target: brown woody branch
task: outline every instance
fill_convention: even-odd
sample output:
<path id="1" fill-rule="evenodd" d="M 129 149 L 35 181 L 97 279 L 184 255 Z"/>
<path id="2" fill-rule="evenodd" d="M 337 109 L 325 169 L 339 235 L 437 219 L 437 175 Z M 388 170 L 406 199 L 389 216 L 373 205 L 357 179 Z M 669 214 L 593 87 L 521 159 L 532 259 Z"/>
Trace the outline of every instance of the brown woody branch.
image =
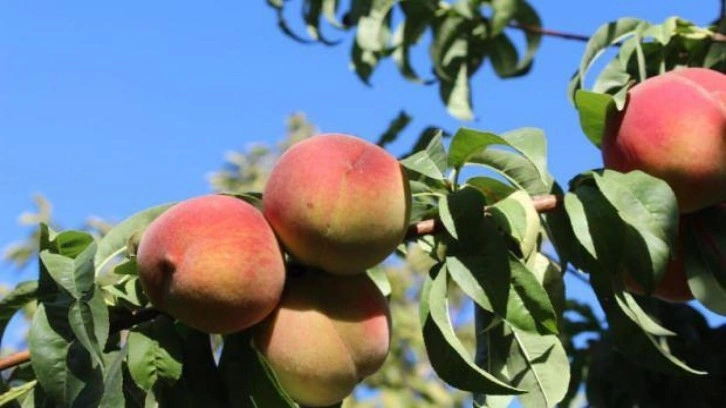
<path id="1" fill-rule="evenodd" d="M 410 226 L 406 234 L 406 239 L 412 239 L 420 236 L 439 232 L 443 229 L 443 225 L 439 219 L 427 219 L 429 220 L 424 220 Z M 538 195 L 532 197 L 533 203 L 536 210 L 540 213 L 550 212 L 556 209 L 561 203 L 561 197 L 554 195 Z M 488 210 L 485 206 L 484 211 Z"/>
<path id="2" fill-rule="evenodd" d="M 579 34 L 543 28 L 543 27 L 514 22 L 507 25 L 509 27 L 531 33 L 542 34 L 540 35 L 564 39 L 584 42 L 588 42 L 591 37 L 586 35 Z M 716 32 L 711 35 L 711 40 L 715 42 L 726 42 L 726 35 Z M 620 43 L 616 43 L 612 46 L 620 46 Z M 723 4 L 726 4 L 725 0 Z"/>

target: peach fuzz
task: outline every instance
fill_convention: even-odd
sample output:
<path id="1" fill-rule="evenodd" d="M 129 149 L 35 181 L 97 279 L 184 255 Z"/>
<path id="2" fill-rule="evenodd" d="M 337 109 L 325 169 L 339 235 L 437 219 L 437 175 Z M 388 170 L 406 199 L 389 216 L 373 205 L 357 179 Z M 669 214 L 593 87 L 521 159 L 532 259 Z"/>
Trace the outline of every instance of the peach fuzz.
<path id="1" fill-rule="evenodd" d="M 352 392 L 357 383 L 380 368 L 385 360 L 389 351 L 391 335 L 390 311 L 386 300 L 372 280 L 365 274 L 350 276 L 340 276 L 309 270 L 302 275 L 291 274 L 288 278 L 281 302 L 277 310 L 259 325 L 254 327 L 254 345 L 268 360 L 282 386 L 292 398 L 302 405 L 313 407 L 328 406 L 339 402 Z"/>
<path id="2" fill-rule="evenodd" d="M 602 153 L 605 167 L 623 172 L 639 169 L 666 181 L 676 194 L 681 213 L 689 213 L 721 202 L 726 201 L 726 76 L 716 71 L 702 68 L 686 68 L 668 72 L 646 80 L 631 89 L 623 112 L 610 119 L 602 143 Z"/>
<path id="3" fill-rule="evenodd" d="M 378 146 L 356 137 L 340 134 L 326 134 L 312 137 L 298 143 L 282 155 L 273 168 L 263 194 L 263 212 L 286 249 L 300 262 L 336 274 L 353 274 L 362 272 L 384 260 L 404 238 L 409 219 L 411 198 L 407 178 L 396 158 Z"/>
<path id="4" fill-rule="evenodd" d="M 229 196 L 210 195 L 193 198 L 176 204 L 151 223 L 142 235 L 137 254 L 138 271 L 142 287 L 154 306 L 196 329 L 211 333 L 229 333 L 245 329 L 261 321 L 274 309 L 280 298 L 284 284 L 285 270 L 283 255 L 272 230 L 260 212 L 250 204 Z"/>

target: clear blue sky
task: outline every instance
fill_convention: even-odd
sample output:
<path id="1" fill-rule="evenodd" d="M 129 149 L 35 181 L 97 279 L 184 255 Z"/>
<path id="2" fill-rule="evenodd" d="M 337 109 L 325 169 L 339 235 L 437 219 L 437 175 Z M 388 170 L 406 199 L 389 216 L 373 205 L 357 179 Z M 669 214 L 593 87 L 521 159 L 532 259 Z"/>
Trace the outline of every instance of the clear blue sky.
<path id="1" fill-rule="evenodd" d="M 8 0 L 0 3 L 0 248 L 29 232 L 17 224 L 17 215 L 32 207 L 31 194 L 41 191 L 54 203 L 55 218 L 66 227 L 79 227 L 90 214 L 117 221 L 150 206 L 209 192 L 205 176 L 222 164 L 225 151 L 260 142 L 274 142 L 283 136 L 285 116 L 301 110 L 324 131 L 353 133 L 374 141 L 398 110 L 404 109 L 415 118 L 404 137 L 391 148 L 398 153 L 409 149 L 412 139 L 424 127 L 433 123 L 453 130 L 462 124 L 447 115 L 434 87 L 424 87 L 403 81 L 389 60 L 374 74 L 372 88 L 364 86 L 349 69 L 350 35 L 327 30 L 330 37 L 343 39 L 339 47 L 305 46 L 289 40 L 277 29 L 274 12 L 263 0 L 202 2 L 182 1 L 138 2 L 25 2 Z M 531 74 L 521 79 L 501 81 L 486 68 L 473 79 L 476 120 L 463 125 L 498 132 L 524 126 L 543 127 L 549 138 L 550 169 L 563 186 L 576 173 L 600 166 L 599 152 L 587 142 L 579 127 L 576 113 L 566 100 L 566 85 L 584 50 L 584 43 L 545 37 Z M 619 1 L 533 1 L 547 28 L 590 34 L 601 24 L 628 15 L 659 22 L 675 14 L 704 25 L 717 15 L 718 1 Z M 20 273 L 7 264 L 0 264 L 0 283 L 36 277 L 34 267 Z M 415 59 L 420 73 L 429 72 L 425 44 Z M 573 296 L 584 296 L 581 284 L 569 281 Z M 299 23 L 298 13 L 290 16 Z"/>

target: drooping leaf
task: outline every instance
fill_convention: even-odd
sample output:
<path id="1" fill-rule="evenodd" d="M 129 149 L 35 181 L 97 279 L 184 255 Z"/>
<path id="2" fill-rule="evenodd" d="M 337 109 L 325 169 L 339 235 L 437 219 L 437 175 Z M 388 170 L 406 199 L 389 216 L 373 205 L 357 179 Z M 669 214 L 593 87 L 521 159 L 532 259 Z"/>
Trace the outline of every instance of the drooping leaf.
<path id="1" fill-rule="evenodd" d="M 442 266 L 434 279 L 429 278 L 425 291 L 421 294 L 429 299 L 427 303 L 421 303 L 420 317 L 423 323 L 423 334 L 428 355 L 432 366 L 438 375 L 451 386 L 464 390 L 489 394 L 519 394 L 520 390 L 507 384 L 475 365 L 472 358 L 454 332 L 448 313 L 446 296 L 447 284 L 447 277 L 446 268 Z"/>
<path id="2" fill-rule="evenodd" d="M 182 371 L 183 348 L 181 339 L 177 333 L 172 320 L 168 317 L 161 315 L 154 319 L 140 324 L 130 330 L 128 336 L 128 365 L 130 373 L 137 385 L 147 393 L 152 390 L 158 381 L 167 384 L 173 384 L 180 378 Z"/>
<path id="3" fill-rule="evenodd" d="M 78 341 L 74 340 L 67 318 L 67 308 L 64 303 L 59 302 L 55 304 L 42 303 L 35 312 L 30 329 L 28 341 L 31 358 L 31 365 L 44 392 L 54 403 L 62 406 L 79 407 L 98 406 L 104 390 L 101 365 L 94 363 L 90 353 Z"/>
<path id="4" fill-rule="evenodd" d="M 223 349 L 219 364 L 220 373 L 228 389 L 230 405 L 235 406 L 249 406 L 257 408 L 273 407 L 288 408 L 293 408 L 297 406 L 281 387 L 273 371 L 262 355 L 251 346 L 250 333 L 243 332 L 225 336 Z"/>
<path id="5" fill-rule="evenodd" d="M 393 142 L 397 139 L 399 135 L 408 125 L 412 121 L 412 117 L 402 110 L 390 123 L 387 129 L 382 133 L 377 142 L 377 145 L 384 147 L 388 144 Z"/>
<path id="6" fill-rule="evenodd" d="M 142 230 L 157 217 L 174 204 L 173 203 L 153 207 L 134 214 L 122 222 L 117 225 L 110 231 L 99 241 L 97 250 L 94 259 L 94 265 L 99 274 L 107 267 L 113 259 L 124 253 L 128 241 L 131 236 L 137 232 Z"/>
<path id="7" fill-rule="evenodd" d="M 37 383 L 37 380 L 33 380 L 18 386 L 10 388 L 9 390 L 1 394 L 0 395 L 0 407 L 5 406 L 15 400 L 24 396 L 33 390 Z"/>
<path id="8" fill-rule="evenodd" d="M 606 169 L 601 175 L 596 174 L 594 179 L 602 194 L 617 211 L 618 215 L 626 225 L 625 241 L 623 245 L 626 270 L 647 290 L 652 290 L 664 275 L 671 257 L 670 248 L 674 245 L 678 231 L 679 213 L 675 195 L 667 183 L 640 171 L 635 171 L 625 174 Z"/>
<path id="9" fill-rule="evenodd" d="M 442 139 L 442 135 L 439 131 L 431 140 L 424 151 L 419 151 L 401 161 L 401 164 L 408 169 L 435 180 L 445 180 L 444 172 L 447 167 L 447 163 L 446 154 Z"/>
<path id="10" fill-rule="evenodd" d="M 713 312 L 726 316 L 726 204 L 708 208 L 687 216 L 681 239 L 683 249 L 685 268 L 688 278 L 688 285 L 694 296 L 706 307 Z"/>
<path id="11" fill-rule="evenodd" d="M 541 335 L 515 330 L 503 323 L 486 332 L 486 339 L 488 343 L 489 359 L 499 361 L 501 372 L 516 386 L 528 392 L 517 397 L 523 407 L 553 407 L 563 399 L 568 389 L 570 374 L 570 367 L 568 357 L 562 344 L 556 335 Z"/>
<path id="12" fill-rule="evenodd" d="M 0 301 L 0 339 L 2 339 L 5 330 L 7 326 L 14 314 L 28 303 L 37 299 L 38 281 L 24 281 L 19 283 L 18 283 L 14 290 L 4 296 Z"/>
<path id="13" fill-rule="evenodd" d="M 579 115 L 581 127 L 588 138 L 596 147 L 600 148 L 604 137 L 607 123 L 609 117 L 615 114 L 616 109 L 613 97 L 609 95 L 581 90 L 577 90 L 575 96 L 575 102 Z"/>

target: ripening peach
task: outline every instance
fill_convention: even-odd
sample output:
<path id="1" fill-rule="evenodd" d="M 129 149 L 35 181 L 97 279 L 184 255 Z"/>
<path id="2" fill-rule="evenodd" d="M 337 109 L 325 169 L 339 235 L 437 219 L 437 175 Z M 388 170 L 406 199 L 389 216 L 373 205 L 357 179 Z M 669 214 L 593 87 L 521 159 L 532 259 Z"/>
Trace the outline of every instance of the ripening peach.
<path id="1" fill-rule="evenodd" d="M 602 153 L 605 167 L 623 172 L 639 169 L 666 181 L 675 192 L 681 213 L 688 213 L 726 201 L 726 75 L 713 70 L 702 68 L 684 68 L 650 78 L 630 89 L 624 110 L 609 121 L 602 143 Z"/>
<path id="2" fill-rule="evenodd" d="M 376 372 L 386 359 L 390 347 L 391 331 L 390 312 L 385 298 L 371 279 L 364 273 L 353 276 L 338 276 L 316 271 L 309 270 L 300 275 L 291 274 L 288 278 L 280 305 L 268 318 L 254 328 L 254 346 L 268 359 L 281 385 L 292 398 L 304 406 L 317 407 L 328 406 L 343 400 L 363 378 Z"/>
<path id="3" fill-rule="evenodd" d="M 407 179 L 398 161 L 383 149 L 369 142 L 352 136 L 340 134 L 327 134 L 313 137 L 298 143 L 282 155 L 271 172 L 263 197 L 263 212 L 283 245 L 299 262 L 337 274 L 349 274 L 360 273 L 384 260 L 403 239 L 409 220 L 411 198 Z"/>
<path id="4" fill-rule="evenodd" d="M 209 195 L 190 199 L 175 205 L 152 222 L 142 235 L 137 254 L 139 276 L 143 289 L 154 306 L 196 329 L 211 333 L 229 333 L 245 329 L 262 320 L 274 309 L 280 298 L 285 280 L 285 268 L 283 255 L 273 232 L 260 211 L 244 201 L 229 196 Z"/>

